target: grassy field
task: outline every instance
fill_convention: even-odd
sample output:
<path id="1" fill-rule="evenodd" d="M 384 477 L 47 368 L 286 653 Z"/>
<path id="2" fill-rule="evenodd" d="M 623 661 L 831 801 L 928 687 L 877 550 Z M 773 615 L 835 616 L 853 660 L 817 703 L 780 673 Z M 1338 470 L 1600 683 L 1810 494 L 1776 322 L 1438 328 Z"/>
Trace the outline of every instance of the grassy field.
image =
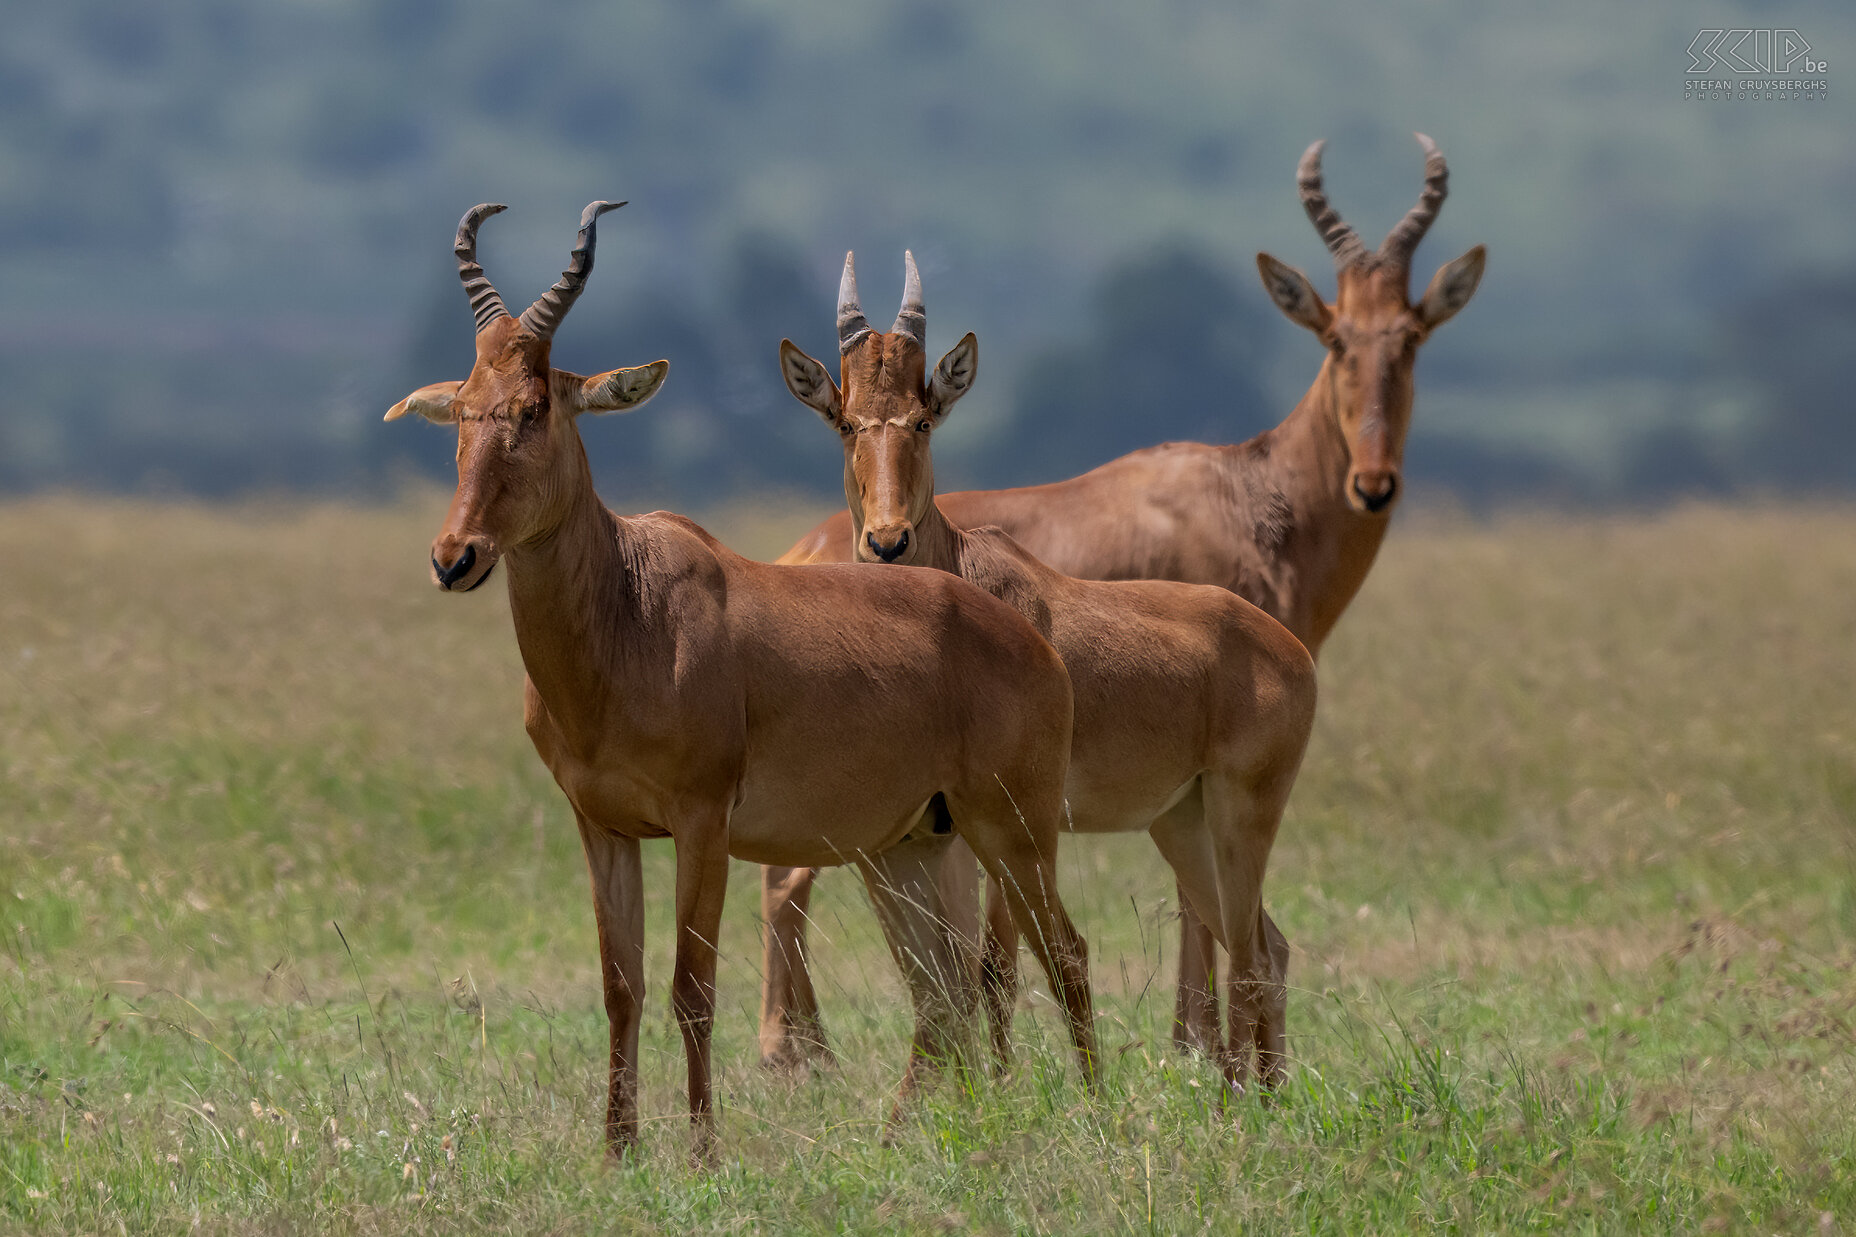
<path id="1" fill-rule="evenodd" d="M 1245 1099 L 1222 1111 L 1214 1071 L 1167 1048 L 1175 935 L 1171 883 L 1144 838 L 1065 844 L 1064 893 L 1091 943 L 1108 1077 L 1100 1103 L 1083 1098 L 1048 1001 L 1028 991 L 1014 1076 L 941 1089 L 886 1150 L 876 1136 L 905 1051 L 906 1005 L 854 876 L 831 873 L 819 887 L 821 994 L 842 1067 L 799 1081 L 762 1076 L 752 1049 L 758 971 L 754 874 L 740 867 L 724 931 L 718 1042 L 723 1168 L 688 1170 L 680 1043 L 667 1014 L 669 851 L 648 846 L 651 1011 L 645 1027 L 645 1155 L 605 1169 L 598 1136 L 605 1036 L 589 898 L 570 814 L 521 733 L 519 666 L 500 586 L 463 599 L 435 592 L 424 561 L 444 500 L 428 493 L 391 512 L 295 506 L 221 510 L 52 499 L 0 506 L 0 1230 L 53 1231 L 1099 1231 L 1852 1231 L 1856 1222 L 1856 511 L 1691 509 L 1647 519 L 1508 516 L 1489 528 L 1408 514 L 1324 657 L 1322 717 L 1272 865 L 1269 903 L 1292 943 L 1291 1081 L 1274 1108 Z M 777 552 L 815 513 L 745 508 L 709 514 L 712 529 L 748 553 Z"/>

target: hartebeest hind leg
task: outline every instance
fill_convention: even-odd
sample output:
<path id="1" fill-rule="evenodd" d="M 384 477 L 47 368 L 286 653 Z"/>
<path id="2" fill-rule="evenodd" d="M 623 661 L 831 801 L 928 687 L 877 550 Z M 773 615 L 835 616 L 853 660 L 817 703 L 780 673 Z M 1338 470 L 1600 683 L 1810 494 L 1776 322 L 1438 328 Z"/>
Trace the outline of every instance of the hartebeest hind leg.
<path id="1" fill-rule="evenodd" d="M 1282 980 L 1287 946 L 1263 909 L 1261 891 L 1269 853 L 1297 766 L 1278 762 L 1249 777 L 1214 771 L 1201 776 L 1198 812 L 1185 802 L 1155 821 L 1151 836 L 1176 873 L 1185 896 L 1220 939 L 1231 959 L 1227 994 L 1229 1037 L 1220 1056 L 1226 1076 L 1235 1087 L 1245 1084 L 1253 1067 L 1265 1087 L 1275 1084 L 1282 1071 L 1286 998 Z"/>
<path id="2" fill-rule="evenodd" d="M 1224 1056 L 1219 1003 L 1216 995 L 1218 942 L 1182 876 L 1176 882 L 1181 938 L 1172 1040 L 1178 1051 L 1196 1052 L 1218 1061 Z M 1212 880 L 1212 855 L 1204 836 L 1202 787 L 1196 783 L 1150 827 L 1150 835 L 1176 873 L 1191 872 L 1204 881 Z M 1206 884 L 1195 895 L 1199 900 L 1213 896 L 1215 885 Z"/>
<path id="3" fill-rule="evenodd" d="M 996 1067 L 1002 1072 L 1010 1067 L 1012 1026 L 1019 989 L 1018 956 L 1019 932 L 998 880 L 987 881 L 986 922 L 982 974 L 982 993 Z"/>
<path id="4" fill-rule="evenodd" d="M 809 899 L 817 871 L 811 867 L 762 866 L 763 979 L 759 1037 L 762 1067 L 773 1069 L 793 1069 L 812 1059 L 833 1060 L 820 1019 L 817 999 L 811 978 L 807 934 Z"/>
<path id="5" fill-rule="evenodd" d="M 1176 1047 L 1221 1061 L 1224 1054 L 1218 999 L 1216 995 L 1217 940 L 1193 908 L 1182 885 L 1178 887 L 1182 940 L 1173 1040 Z M 1018 932 L 996 882 L 988 882 L 982 992 L 995 1062 L 1001 1071 L 1010 1067 L 1012 1022 L 1019 986 L 1017 960 Z M 1196 796 L 1188 806 L 1193 813 L 1198 811 Z"/>
<path id="6" fill-rule="evenodd" d="M 1247 940 L 1238 947 L 1246 952 L 1233 952 L 1227 1000 L 1230 1011 L 1229 1073 L 1240 1086 L 1252 1069 L 1265 1097 L 1280 1082 L 1286 1066 L 1285 1029 L 1286 991 L 1283 966 L 1270 938 L 1282 939 L 1271 920 L 1259 907 Z M 1286 956 L 1286 942 L 1282 942 L 1282 953 Z"/>
<path id="7" fill-rule="evenodd" d="M 768 865 L 762 867 L 763 976 L 759 1037 L 762 1068 L 781 1070 L 796 1068 L 810 1060 L 833 1061 L 823 1028 L 811 975 L 807 939 L 809 899 L 818 870 Z M 962 964 L 974 985 L 980 984 L 981 944 L 977 861 L 966 843 L 956 836 L 944 846 L 937 879 L 946 919 L 962 952 Z"/>
<path id="8" fill-rule="evenodd" d="M 1217 941 L 1211 930 L 1193 908 L 1182 885 L 1176 885 L 1181 941 L 1173 1039 L 1176 1049 L 1217 1057 L 1222 1040 L 1218 1000 L 1216 995 Z"/>
<path id="9" fill-rule="evenodd" d="M 578 822 L 589 869 L 599 941 L 603 995 L 609 1022 L 609 1079 L 605 1130 L 608 1155 L 616 1157 L 638 1145 L 637 1070 L 644 983 L 643 948 L 643 893 L 639 841 L 607 832 L 579 817 Z"/>
<path id="10" fill-rule="evenodd" d="M 1247 774 L 1207 773 L 1203 780 L 1205 819 L 1217 877 L 1223 942 L 1229 954 L 1227 1051 L 1234 1080 L 1241 1083 L 1250 1069 L 1266 1092 L 1280 1081 L 1285 1066 L 1286 960 L 1288 945 L 1264 909 L 1261 892 L 1270 852 L 1299 764 L 1299 750 L 1293 759 L 1267 760 Z"/>
<path id="11" fill-rule="evenodd" d="M 1260 1083 L 1267 1093 L 1277 1087 L 1286 1069 L 1286 1016 L 1287 994 L 1286 980 L 1290 948 L 1286 939 L 1266 911 L 1261 911 L 1262 929 L 1272 983 L 1264 994 L 1263 1014 L 1254 1039 Z"/>

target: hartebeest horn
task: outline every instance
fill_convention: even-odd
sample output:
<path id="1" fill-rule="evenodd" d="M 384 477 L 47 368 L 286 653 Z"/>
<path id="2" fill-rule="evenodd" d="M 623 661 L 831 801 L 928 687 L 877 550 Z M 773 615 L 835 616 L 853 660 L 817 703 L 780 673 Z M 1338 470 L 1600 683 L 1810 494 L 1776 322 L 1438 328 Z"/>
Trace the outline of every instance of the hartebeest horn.
<path id="1" fill-rule="evenodd" d="M 509 315 L 498 293 L 489 280 L 477 260 L 475 251 L 478 228 L 483 220 L 506 209 L 504 204 L 485 203 L 473 207 L 462 219 L 458 228 L 454 249 L 458 261 L 459 271 L 476 321 L 476 330 L 480 333 L 492 322 Z"/>
<path id="2" fill-rule="evenodd" d="M 1425 178 L 1419 201 L 1391 231 L 1382 244 L 1379 255 L 1384 262 L 1401 269 L 1408 268 L 1412 252 L 1428 230 L 1447 194 L 1448 168 L 1444 157 L 1432 139 L 1423 133 L 1415 133 L 1416 138 L 1425 152 Z"/>
<path id="3" fill-rule="evenodd" d="M 847 251 L 840 285 L 837 320 L 841 354 L 846 353 L 872 331 L 861 307 L 856 281 L 853 252 Z"/>
<path id="4" fill-rule="evenodd" d="M 1352 227 L 1346 224 L 1328 202 L 1323 189 L 1321 161 L 1325 140 L 1318 140 L 1307 148 L 1298 165 L 1297 180 L 1303 207 L 1334 258 L 1337 270 L 1345 269 L 1367 258 L 1368 253 Z"/>
<path id="5" fill-rule="evenodd" d="M 594 201 L 583 212 L 575 248 L 571 252 L 569 266 L 552 288 L 521 314 L 519 321 L 524 328 L 543 339 L 550 339 L 582 291 L 593 266 L 597 217 L 603 213 L 624 206 L 625 202 Z"/>
<path id="6" fill-rule="evenodd" d="M 919 274 L 911 251 L 905 250 L 905 285 L 900 309 L 890 333 L 907 335 L 920 347 L 925 348 L 925 311 Z"/>

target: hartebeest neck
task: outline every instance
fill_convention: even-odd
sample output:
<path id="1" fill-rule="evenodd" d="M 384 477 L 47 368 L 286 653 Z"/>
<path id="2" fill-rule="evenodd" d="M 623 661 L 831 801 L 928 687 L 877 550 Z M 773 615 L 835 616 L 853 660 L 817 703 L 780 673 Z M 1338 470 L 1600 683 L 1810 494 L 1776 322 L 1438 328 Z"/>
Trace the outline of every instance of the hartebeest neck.
<path id="1" fill-rule="evenodd" d="M 579 480 L 563 497 L 563 517 L 552 529 L 505 552 L 512 620 L 527 674 L 562 734 L 571 742 L 600 734 L 603 711 L 624 698 L 618 678 L 624 656 L 649 637 L 639 625 L 633 576 L 628 564 L 622 524 L 600 503 L 582 455 Z"/>
<path id="2" fill-rule="evenodd" d="M 1230 448 L 1233 472 L 1244 471 L 1280 495 L 1293 515 L 1294 534 L 1284 548 L 1281 577 L 1286 595 L 1271 611 L 1315 654 L 1369 573 L 1388 527 L 1390 513 L 1368 514 L 1354 510 L 1345 495 L 1351 456 L 1336 400 L 1334 362 L 1330 354 L 1310 387 L 1286 419 L 1255 441 Z"/>

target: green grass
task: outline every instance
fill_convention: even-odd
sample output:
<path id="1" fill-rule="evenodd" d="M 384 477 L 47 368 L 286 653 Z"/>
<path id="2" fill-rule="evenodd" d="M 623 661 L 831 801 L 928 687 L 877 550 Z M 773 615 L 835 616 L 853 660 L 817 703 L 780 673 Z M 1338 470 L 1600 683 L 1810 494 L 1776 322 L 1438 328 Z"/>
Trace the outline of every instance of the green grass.
<path id="1" fill-rule="evenodd" d="M 1406 518 L 1322 661 L 1322 718 L 1271 867 L 1269 903 L 1292 943 L 1291 1078 L 1277 1104 L 1223 1103 L 1216 1073 L 1168 1047 L 1175 931 L 1171 882 L 1143 838 L 1065 843 L 1063 892 L 1090 941 L 1107 1078 L 1100 1101 L 1084 1099 L 1048 999 L 1028 989 L 1013 1076 L 947 1081 L 884 1148 L 879 1134 L 906 1047 L 906 1003 L 854 876 L 830 873 L 818 886 L 816 956 L 839 1068 L 795 1082 L 753 1066 L 758 972 L 753 872 L 739 869 L 724 931 L 717 1052 L 723 1159 L 715 1173 L 688 1168 L 681 1045 L 667 1012 L 669 897 L 650 901 L 643 1155 L 618 1169 L 600 1162 L 604 1030 L 589 900 L 571 817 L 520 732 L 518 664 L 501 595 L 438 596 L 423 561 L 442 503 L 428 496 L 402 511 L 220 510 L 42 500 L 0 510 L 0 1231 L 983 1231 L 1843 1231 L 1856 1215 L 1856 705 L 1856 512 L 1692 509 L 1649 521 L 1511 517 L 1488 529 Z M 762 554 L 782 548 L 812 513 L 740 509 L 710 521 L 730 542 Z M 646 847 L 648 889 L 668 889 L 668 847 Z"/>

